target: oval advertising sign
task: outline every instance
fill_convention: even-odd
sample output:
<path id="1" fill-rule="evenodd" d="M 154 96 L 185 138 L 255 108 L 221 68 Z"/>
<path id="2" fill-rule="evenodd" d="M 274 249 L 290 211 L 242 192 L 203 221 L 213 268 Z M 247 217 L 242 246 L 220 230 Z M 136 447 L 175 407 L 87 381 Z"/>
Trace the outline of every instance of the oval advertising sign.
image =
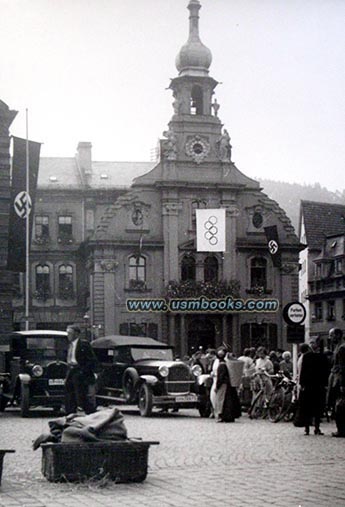
<path id="1" fill-rule="evenodd" d="M 303 323 L 306 317 L 306 310 L 303 304 L 299 302 L 293 302 L 286 305 L 283 310 L 283 316 L 286 322 L 291 325 L 299 325 Z"/>

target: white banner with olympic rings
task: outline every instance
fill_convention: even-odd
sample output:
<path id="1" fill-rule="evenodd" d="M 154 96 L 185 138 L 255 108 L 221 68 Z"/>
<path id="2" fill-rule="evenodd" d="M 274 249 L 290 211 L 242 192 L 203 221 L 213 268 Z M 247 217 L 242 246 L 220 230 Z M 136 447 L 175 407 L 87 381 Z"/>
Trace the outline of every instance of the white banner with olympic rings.
<path id="1" fill-rule="evenodd" d="M 225 215 L 226 217 L 225 209 L 196 209 L 197 240 L 197 251 L 212 252 L 225 252 L 226 248 L 225 233 Z"/>

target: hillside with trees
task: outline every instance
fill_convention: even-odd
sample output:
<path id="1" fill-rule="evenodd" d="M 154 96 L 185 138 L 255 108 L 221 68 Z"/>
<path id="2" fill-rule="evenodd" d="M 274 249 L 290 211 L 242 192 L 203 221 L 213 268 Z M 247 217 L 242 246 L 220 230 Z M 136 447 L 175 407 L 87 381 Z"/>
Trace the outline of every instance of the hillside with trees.
<path id="1" fill-rule="evenodd" d="M 267 195 L 278 203 L 280 207 L 284 210 L 291 221 L 298 235 L 298 226 L 300 203 L 301 200 L 306 200 L 324 202 L 338 204 L 345 204 L 345 190 L 333 192 L 317 183 L 311 185 L 292 183 L 288 183 L 280 181 L 264 180 L 260 180 L 260 183 L 263 190 Z"/>

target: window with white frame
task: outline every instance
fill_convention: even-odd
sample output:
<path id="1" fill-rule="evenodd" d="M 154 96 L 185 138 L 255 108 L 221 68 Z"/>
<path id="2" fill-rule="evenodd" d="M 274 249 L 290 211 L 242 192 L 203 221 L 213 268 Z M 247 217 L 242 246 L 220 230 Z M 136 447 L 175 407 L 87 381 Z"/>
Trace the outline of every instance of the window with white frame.
<path id="1" fill-rule="evenodd" d="M 59 297 L 63 299 L 72 299 L 74 296 L 73 270 L 73 268 L 71 265 L 66 265 L 62 264 L 64 265 L 59 266 L 58 273 L 58 277 Z"/>
<path id="2" fill-rule="evenodd" d="M 267 285 L 267 260 L 262 257 L 253 257 L 250 262 L 250 288 L 259 288 L 266 289 Z"/>
<path id="3" fill-rule="evenodd" d="M 73 236 L 72 223 L 72 216 L 68 215 L 62 215 L 58 217 L 58 239 L 62 242 L 68 241 L 72 241 Z"/>
<path id="4" fill-rule="evenodd" d="M 49 219 L 47 215 L 36 215 L 35 218 L 35 240 L 38 241 L 44 241 L 48 239 L 49 237 Z"/>
<path id="5" fill-rule="evenodd" d="M 50 269 L 48 265 L 44 264 L 44 265 L 40 264 L 35 267 L 35 288 L 36 288 L 34 296 L 35 298 L 44 300 L 50 297 Z"/>
<path id="6" fill-rule="evenodd" d="M 132 255 L 129 259 L 129 287 L 134 289 L 137 288 L 144 288 L 146 285 L 146 258 L 143 256 Z"/>

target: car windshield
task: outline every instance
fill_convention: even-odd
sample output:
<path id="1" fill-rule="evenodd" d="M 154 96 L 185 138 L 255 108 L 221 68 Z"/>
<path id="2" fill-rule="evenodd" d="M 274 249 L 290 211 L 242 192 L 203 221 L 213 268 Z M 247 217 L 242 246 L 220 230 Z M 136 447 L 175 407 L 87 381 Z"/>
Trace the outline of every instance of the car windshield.
<path id="1" fill-rule="evenodd" d="M 173 361 L 173 353 L 172 349 L 166 348 L 136 348 L 132 347 L 131 352 L 134 361 L 137 361 L 145 359 L 153 359 L 169 361 Z"/>
<path id="2" fill-rule="evenodd" d="M 63 337 L 31 337 L 26 339 L 26 349 L 25 358 L 29 360 L 46 359 L 53 359 L 66 360 L 68 345 L 67 338 Z"/>

